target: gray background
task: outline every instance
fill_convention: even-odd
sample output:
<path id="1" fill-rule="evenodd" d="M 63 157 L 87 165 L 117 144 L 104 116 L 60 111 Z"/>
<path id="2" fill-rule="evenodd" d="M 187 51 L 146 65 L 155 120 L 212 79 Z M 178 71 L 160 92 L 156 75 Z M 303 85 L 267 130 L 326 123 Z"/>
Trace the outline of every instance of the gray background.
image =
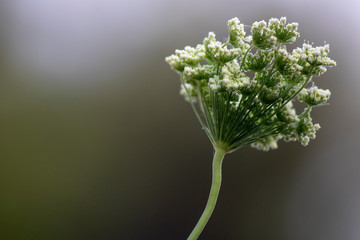
<path id="1" fill-rule="evenodd" d="M 163 60 L 176 49 L 201 42 L 209 31 L 214 31 L 220 39 L 225 40 L 227 33 L 227 20 L 236 16 L 245 24 L 251 25 L 254 21 L 284 16 L 290 21 L 299 22 L 301 37 L 294 46 L 300 46 L 305 39 L 317 45 L 330 44 L 331 56 L 339 65 L 315 80 L 318 86 L 331 89 L 330 106 L 313 110 L 313 119 L 322 126 L 315 141 L 305 148 L 298 143 L 280 143 L 277 151 L 263 152 L 247 147 L 227 156 L 224 163 L 223 185 L 215 212 L 200 239 L 339 240 L 360 240 L 360 141 L 360 83 L 358 75 L 360 28 L 359 4 L 356 0 L 330 1 L 303 0 L 291 1 L 184 1 L 60 0 L 4 0 L 0 7 L 0 239 L 185 239 L 194 226 L 205 205 L 210 187 L 212 148 L 188 104 L 179 95 L 179 78 Z"/>

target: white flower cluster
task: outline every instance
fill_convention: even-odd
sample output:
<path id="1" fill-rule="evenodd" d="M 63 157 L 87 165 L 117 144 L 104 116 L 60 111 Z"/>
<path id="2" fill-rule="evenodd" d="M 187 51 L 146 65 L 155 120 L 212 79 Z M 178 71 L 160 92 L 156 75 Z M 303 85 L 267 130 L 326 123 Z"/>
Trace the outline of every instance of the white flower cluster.
<path id="1" fill-rule="evenodd" d="M 213 33 L 209 33 L 209 35 L 207 47 L 215 60 L 219 62 L 225 63 L 231 61 L 239 56 L 242 52 L 240 48 L 234 48 L 230 49 L 221 42 L 215 40 L 215 34 Z"/>
<path id="2" fill-rule="evenodd" d="M 188 82 L 190 82 L 193 80 L 198 80 L 210 78 L 216 74 L 216 67 L 212 65 L 201 65 L 197 66 L 187 66 L 184 68 L 183 75 Z"/>
<path id="3" fill-rule="evenodd" d="M 236 17 L 228 21 L 229 41 L 229 43 L 236 48 L 240 48 L 244 53 L 248 48 L 249 50 L 250 45 L 244 42 L 250 42 L 251 40 L 251 38 L 244 39 L 246 34 L 244 30 L 244 25 L 242 24 L 240 24 L 240 20 Z"/>
<path id="4" fill-rule="evenodd" d="M 306 103 L 310 106 L 314 106 L 325 103 L 330 97 L 331 93 L 328 89 L 326 90 L 320 89 L 316 86 L 314 86 L 306 90 L 305 87 L 299 94 L 299 98 L 298 96 L 299 101 L 302 101 Z"/>
<path id="5" fill-rule="evenodd" d="M 170 64 L 173 69 L 181 72 L 184 70 L 185 66 L 191 66 L 198 65 L 202 60 L 205 56 L 205 50 L 204 45 L 198 44 L 195 48 L 188 46 L 185 47 L 184 50 L 177 50 L 175 51 L 175 55 L 172 55 L 166 58 L 166 61 Z"/>
<path id="6" fill-rule="evenodd" d="M 221 72 L 221 76 L 217 75 L 215 75 L 211 78 L 209 80 L 209 87 L 214 91 L 222 91 L 235 92 L 236 95 L 240 88 L 241 89 L 248 87 L 250 83 L 250 79 L 244 72 L 240 72 L 240 66 L 237 60 L 235 59 L 234 61 L 228 62 L 222 67 Z"/>
<path id="7" fill-rule="evenodd" d="M 277 39 L 275 35 L 275 31 L 267 27 L 267 23 L 265 21 L 262 21 L 258 22 L 254 22 L 251 29 L 252 33 L 252 40 L 255 46 L 257 46 L 259 49 L 266 50 L 272 49 L 276 44 L 277 43 Z"/>
<path id="8" fill-rule="evenodd" d="M 276 18 L 271 18 L 269 21 L 269 29 L 273 30 L 274 31 L 274 35 L 279 43 L 291 43 L 295 41 L 300 35 L 298 31 L 298 23 L 292 22 L 294 23 L 286 24 L 287 19 L 285 18 L 287 17 L 281 17 L 280 20 Z"/>
<path id="9" fill-rule="evenodd" d="M 313 124 L 312 119 L 310 115 L 310 111 L 307 112 L 307 113 L 302 116 L 300 121 L 296 124 L 292 124 L 288 126 L 287 132 L 288 133 L 283 135 L 285 141 L 299 141 L 303 146 L 307 146 L 309 143 L 310 139 L 315 139 L 316 137 L 316 132 L 321 128 L 319 124 Z"/>
<path id="10" fill-rule="evenodd" d="M 292 123 L 293 122 L 298 122 L 299 120 L 299 118 L 294 107 L 293 106 L 293 102 L 289 101 L 285 106 L 277 115 L 277 116 L 280 121 Z"/>
<path id="11" fill-rule="evenodd" d="M 195 49 L 188 46 L 183 50 L 176 50 L 174 55 L 168 56 L 166 60 L 172 68 L 180 73 L 182 86 L 180 92 L 191 104 L 198 102 L 201 110 L 206 121 L 202 121 L 196 107 L 192 105 L 213 145 L 220 146 L 227 152 L 231 152 L 243 146 L 250 145 L 259 149 L 267 150 L 277 148 L 277 140 L 282 139 L 289 141 L 300 141 L 303 145 L 307 145 L 310 139 L 314 139 L 316 131 L 321 127 L 317 124 L 313 124 L 310 115 L 312 107 L 325 103 L 330 98 L 330 91 L 320 89 L 315 86 L 308 89 L 306 87 L 312 80 L 313 76 L 318 76 L 325 72 L 328 67 L 333 67 L 337 63 L 328 57 L 329 51 L 329 45 L 314 47 L 307 43 L 289 53 L 286 48 L 286 44 L 294 42 L 299 35 L 297 23 L 286 23 L 286 18 L 283 17 L 279 19 L 274 18 L 270 19 L 268 24 L 264 21 L 255 22 L 252 26 L 251 33 L 248 37 L 243 26 L 237 17 L 228 21 L 229 40 L 225 43 L 217 41 L 214 33 L 210 32 L 201 45 L 197 45 Z M 296 113 L 293 102 L 297 95 L 299 101 L 307 102 L 308 106 L 301 115 Z"/>
<path id="12" fill-rule="evenodd" d="M 263 138 L 258 141 L 251 144 L 251 147 L 253 147 L 259 150 L 267 151 L 276 149 L 278 148 L 278 144 L 277 143 L 282 137 L 281 135 L 277 134 L 278 135 L 274 135 Z"/>
<path id="13" fill-rule="evenodd" d="M 255 54 L 253 54 L 249 52 L 246 57 L 245 66 L 245 70 L 249 71 L 258 72 L 264 69 L 273 59 L 273 52 L 265 51 L 258 50 Z"/>
<path id="14" fill-rule="evenodd" d="M 303 67 L 298 64 L 298 60 L 299 60 L 296 56 L 289 54 L 287 50 L 286 49 L 285 44 L 282 48 L 277 51 L 277 55 L 276 59 L 277 67 L 279 71 L 282 75 L 288 75 L 294 73 L 296 73 L 296 75 L 300 75 L 302 70 L 303 70 Z"/>
<path id="15" fill-rule="evenodd" d="M 312 73 L 315 75 L 319 76 L 326 72 L 326 67 L 332 67 L 336 66 L 336 62 L 328 57 L 329 51 L 329 45 L 327 44 L 323 46 L 319 47 L 311 47 L 313 46 L 307 43 L 304 43 L 302 47 L 303 48 L 298 48 L 294 49 L 292 53 L 293 57 L 297 58 L 299 63 L 306 71 L 310 71 L 310 69 L 312 69 Z"/>
<path id="16" fill-rule="evenodd" d="M 226 63 L 223 67 L 222 69 L 222 73 L 223 77 L 222 81 L 229 92 L 234 92 L 238 91 L 238 89 L 248 86 L 250 83 L 250 77 L 246 76 L 244 72 L 240 72 L 240 65 L 239 65 L 237 60 L 234 60 L 234 61 Z"/>
<path id="17" fill-rule="evenodd" d="M 196 65 L 200 63 L 201 61 L 205 56 L 205 50 L 203 45 L 199 44 L 196 48 L 191 48 L 193 47 L 187 46 L 183 49 L 185 50 L 176 50 L 175 52 L 179 58 L 181 62 L 187 65 Z"/>

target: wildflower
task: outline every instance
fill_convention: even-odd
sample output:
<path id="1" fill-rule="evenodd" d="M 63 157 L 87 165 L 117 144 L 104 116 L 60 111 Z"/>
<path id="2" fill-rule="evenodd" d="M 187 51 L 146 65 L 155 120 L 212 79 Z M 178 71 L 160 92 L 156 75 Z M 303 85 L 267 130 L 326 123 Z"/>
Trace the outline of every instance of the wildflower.
<path id="1" fill-rule="evenodd" d="M 314 86 L 308 89 L 302 89 L 302 90 L 299 94 L 299 101 L 302 101 L 306 103 L 310 106 L 314 106 L 325 103 L 330 97 L 331 93 L 329 90 L 326 90 L 320 89 L 316 86 Z"/>
<path id="2" fill-rule="evenodd" d="M 189 239 L 196 239 L 200 234 L 211 214 L 216 202 L 221 180 L 221 165 L 224 155 L 247 145 L 266 151 L 277 148 L 279 139 L 287 141 L 298 141 L 305 146 L 316 137 L 316 131 L 320 129 L 320 124 L 313 124 L 310 114 L 314 106 L 324 105 L 330 97 L 330 91 L 320 89 L 314 85 L 313 78 L 324 74 L 328 68 L 336 66 L 336 62 L 329 57 L 329 45 L 314 47 L 308 43 L 304 43 L 301 48 L 296 48 L 291 53 L 287 51 L 286 44 L 294 43 L 299 36 L 298 23 L 287 23 L 287 18 L 271 18 L 268 23 L 264 21 L 259 21 L 252 24 L 251 32 L 247 35 L 238 17 L 228 21 L 228 27 L 229 37 L 226 43 L 219 42 L 211 31 L 202 43 L 193 48 L 188 46 L 183 50 L 176 50 L 175 54 L 165 58 L 171 67 L 181 75 L 181 93 L 191 105 L 204 130 L 212 143 L 215 150 L 213 165 L 213 182 L 208 203 L 203 214 Z M 301 114 L 297 114 L 293 103 L 297 99 L 308 104 Z M 306 88 L 311 82 L 313 87 Z"/>

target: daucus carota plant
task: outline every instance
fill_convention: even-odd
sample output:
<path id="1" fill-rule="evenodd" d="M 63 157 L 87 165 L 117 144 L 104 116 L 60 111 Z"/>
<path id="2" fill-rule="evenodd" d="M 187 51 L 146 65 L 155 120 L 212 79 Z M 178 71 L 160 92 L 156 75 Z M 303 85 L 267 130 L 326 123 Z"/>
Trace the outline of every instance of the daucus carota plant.
<path id="1" fill-rule="evenodd" d="M 174 55 L 168 56 L 166 60 L 174 70 L 180 73 L 181 85 L 180 92 L 191 105 L 198 119 L 214 148 L 212 184 L 208 201 L 205 209 L 199 221 L 188 239 L 197 239 L 204 228 L 214 209 L 220 188 L 222 162 L 225 155 L 247 145 L 263 150 L 276 149 L 278 140 L 283 139 L 287 141 L 300 141 L 302 145 L 307 146 L 310 139 L 314 139 L 316 131 L 320 128 L 319 124 L 313 124 L 310 114 L 314 107 L 324 105 L 330 97 L 330 91 L 320 89 L 313 84 L 312 78 L 326 73 L 327 67 L 332 67 L 337 64 L 328 57 L 329 51 L 329 45 L 314 47 L 308 43 L 304 43 L 301 48 L 296 48 L 291 53 L 287 51 L 286 44 L 294 43 L 299 36 L 297 23 L 286 23 L 286 17 L 278 19 L 273 18 L 267 23 L 263 21 L 253 23 L 251 33 L 247 36 L 243 26 L 237 17 L 228 21 L 229 40 L 225 43 L 217 41 L 212 31 L 204 40 L 203 44 L 199 44 L 195 48 L 188 46 L 181 50 L 176 50 Z M 293 105 L 295 98 L 307 105 L 302 113 L 297 114 Z"/>

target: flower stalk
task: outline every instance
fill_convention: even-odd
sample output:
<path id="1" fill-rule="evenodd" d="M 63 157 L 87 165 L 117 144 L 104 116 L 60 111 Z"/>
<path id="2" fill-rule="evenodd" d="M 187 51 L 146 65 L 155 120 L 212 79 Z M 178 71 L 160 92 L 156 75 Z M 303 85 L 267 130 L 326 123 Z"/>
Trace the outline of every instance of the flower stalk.
<path id="1" fill-rule="evenodd" d="M 222 165 L 224 157 L 226 153 L 225 151 L 220 148 L 216 148 L 215 151 L 213 159 L 212 168 L 212 183 L 210 192 L 208 200 L 205 209 L 203 213 L 192 232 L 188 238 L 188 240 L 196 240 L 199 236 L 203 230 L 207 223 L 214 210 L 218 197 L 221 185 L 222 177 Z"/>

